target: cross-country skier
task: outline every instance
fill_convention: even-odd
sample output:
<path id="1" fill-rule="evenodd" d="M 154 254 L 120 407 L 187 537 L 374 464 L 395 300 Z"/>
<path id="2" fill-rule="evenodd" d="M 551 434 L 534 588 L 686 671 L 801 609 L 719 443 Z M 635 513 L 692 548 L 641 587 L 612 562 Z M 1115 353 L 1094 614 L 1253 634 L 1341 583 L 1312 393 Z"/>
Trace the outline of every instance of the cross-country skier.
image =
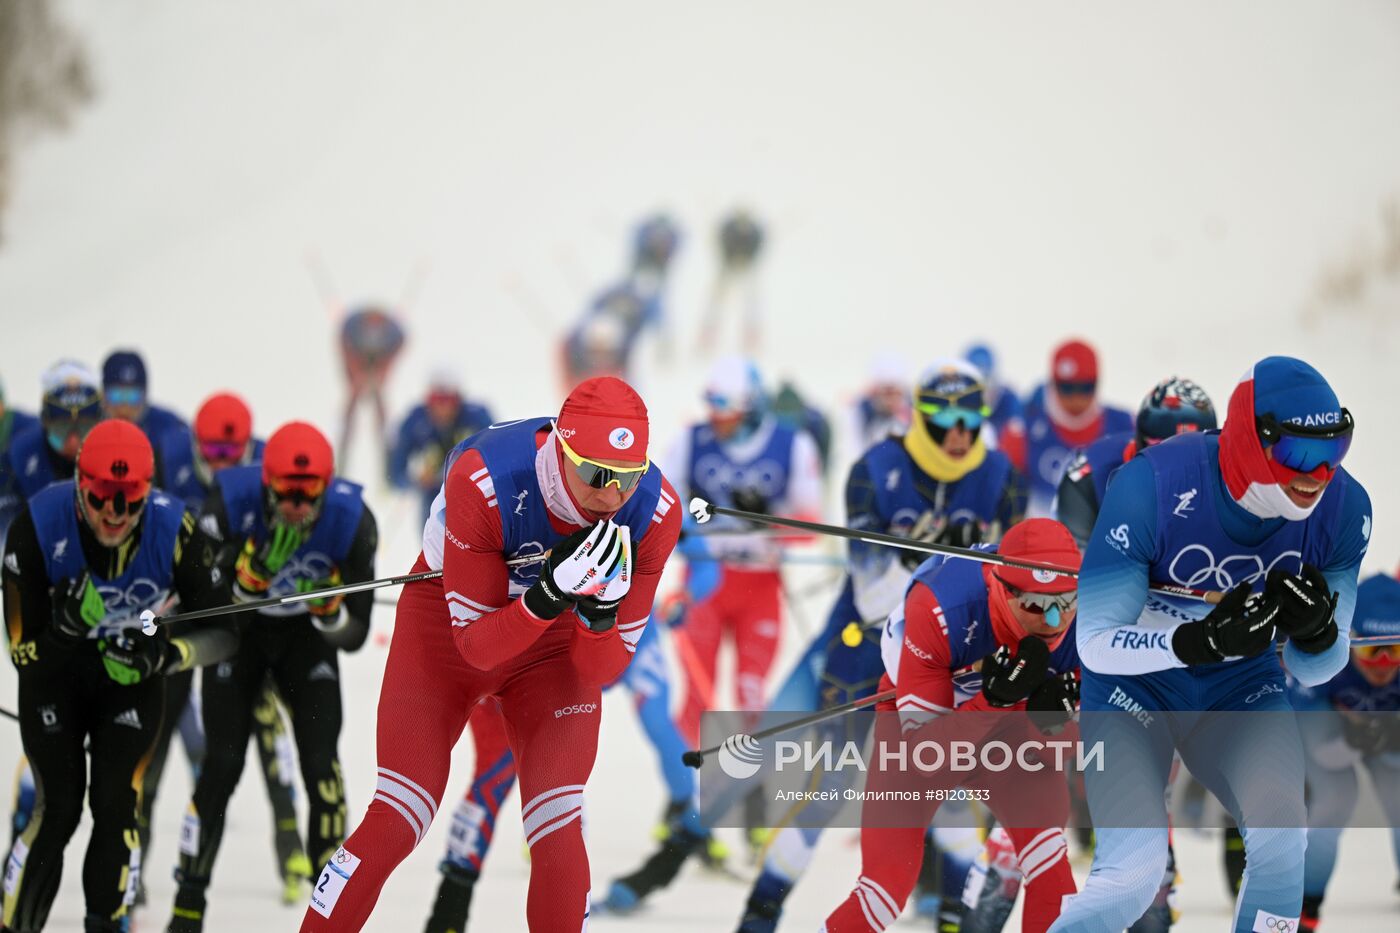
<path id="1" fill-rule="evenodd" d="M 309 804 L 306 851 L 320 865 L 337 849 L 345 833 L 345 799 L 337 748 L 342 719 L 338 652 L 359 650 L 368 634 L 373 593 L 366 591 L 264 609 L 237 617 L 238 653 L 233 659 L 204 673 L 201 696 L 207 751 L 181 831 L 181 853 L 170 933 L 196 933 L 203 928 L 207 891 L 226 822 L 227 806 L 242 772 L 255 712 L 269 674 L 291 715 L 303 783 Z M 227 572 L 234 578 L 233 599 L 247 601 L 372 579 L 378 538 L 374 516 L 362 500 L 360 487 L 335 475 L 330 441 L 311 424 L 294 421 L 281 426 L 268 438 L 261 463 L 226 468 L 217 474 L 199 522 L 237 555 Z"/>
<path id="2" fill-rule="evenodd" d="M 1055 928 L 1056 932 L 1121 930 L 1142 914 L 1158 891 L 1167 860 L 1168 824 L 1163 798 L 1175 751 L 1192 774 L 1226 804 L 1243 830 L 1248 866 L 1235 910 L 1234 930 L 1297 928 L 1303 891 L 1304 762 L 1296 728 L 1289 717 L 1257 717 L 1248 730 L 1229 719 L 1159 711 L 1289 711 L 1274 635 L 1287 636 L 1283 657 L 1291 675 L 1306 687 L 1326 683 L 1346 666 L 1358 571 L 1371 533 L 1371 506 L 1365 490 L 1340 467 L 1352 440 L 1353 421 L 1321 374 L 1299 359 L 1269 356 L 1252 366 L 1232 393 L 1222 433 L 1189 433 L 1141 452 L 1118 470 L 1109 486 L 1085 555 L 1080 584 L 1079 652 L 1084 666 L 1083 710 L 1129 712 L 1132 716 L 1097 716 L 1084 723 L 1085 741 L 1102 739 L 1113 767 L 1084 775 L 1097 838 L 1093 866 L 1083 891 L 1069 902 Z M 1149 581 L 1225 591 L 1217 606 L 1148 592 Z"/>
<path id="3" fill-rule="evenodd" d="M 375 797 L 358 828 L 326 864 L 315 884 L 302 931 L 357 931 L 365 924 L 390 873 L 424 837 L 442 799 L 453 746 L 483 697 L 497 696 L 518 759 L 525 838 L 531 852 L 531 884 L 524 915 L 531 930 L 577 932 L 588 919 L 590 876 L 583 831 L 584 789 L 596 755 L 601 688 L 624 672 L 645 628 L 661 571 L 675 544 L 684 507 L 648 454 L 649 417 L 640 396 L 620 379 L 602 378 L 583 382 L 568 395 L 557 419 L 539 418 L 495 425 L 454 449 L 415 570 L 442 569 L 443 578 L 407 584 L 403 589 L 380 697 L 377 738 L 379 768 Z"/>
<path id="4" fill-rule="evenodd" d="M 102 374 L 104 412 L 106 417 L 123 419 L 136 424 L 150 438 L 158 463 L 161 458 L 166 438 L 188 428 L 183 420 L 171 410 L 150 403 L 148 396 L 148 380 L 145 362 L 139 353 L 133 350 L 115 350 L 103 362 Z"/>
<path id="5" fill-rule="evenodd" d="M 125 932 L 142 865 L 137 825 L 141 775 L 162 720 L 163 690 L 159 677 L 226 658 L 233 648 L 233 636 L 220 626 L 198 626 L 181 635 L 163 627 L 151 638 L 139 632 L 139 613 L 146 609 L 158 611 L 174 596 L 186 610 L 227 603 L 229 587 L 214 565 L 214 546 L 180 502 L 152 485 L 154 465 L 150 442 L 136 426 L 115 418 L 98 424 L 87 434 L 77 458 L 77 479 L 54 483 L 32 497 L 10 528 L 3 565 L 4 605 L 12 659 L 18 671 L 20 734 L 38 789 L 33 816 L 13 844 L 6 869 L 3 928 L 18 933 L 42 930 L 59 885 L 65 847 L 78 827 L 86 798 L 94 820 L 83 868 L 86 931 Z"/>
<path id="6" fill-rule="evenodd" d="M 1214 430 L 1218 424 L 1212 400 L 1197 384 L 1189 380 L 1172 377 L 1158 383 L 1144 398 L 1135 417 L 1135 429 L 1130 433 L 1111 434 L 1074 453 L 1058 485 L 1055 517 L 1069 529 L 1082 550 L 1087 545 L 1110 479 L 1119 468 L 1139 452 L 1181 433 Z"/>
<path id="7" fill-rule="evenodd" d="M 911 389 L 915 375 L 902 355 L 891 352 L 881 352 L 871 363 L 866 383 L 855 403 L 850 429 L 853 459 L 888 437 L 904 434 L 908 429 L 911 417 Z"/>
<path id="8" fill-rule="evenodd" d="M 685 429 L 672 445 L 666 462 L 680 479 L 686 501 L 697 495 L 715 504 L 751 512 L 816 519 L 821 513 L 822 489 L 820 458 L 815 441 L 805 432 L 786 427 L 773 416 L 757 367 L 745 358 L 730 355 L 715 362 L 703 389 L 708 418 Z M 683 734 L 693 745 L 698 738 L 701 715 L 707 704 L 705 681 L 713 685 L 721 640 L 732 640 L 737 655 L 736 690 L 739 710 L 763 710 L 765 683 L 778 649 L 781 626 L 782 577 L 778 564 L 778 544 L 760 534 L 746 533 L 742 521 L 710 522 L 709 529 L 729 531 L 705 535 L 706 559 L 721 561 L 719 583 L 707 597 L 688 607 L 683 637 L 689 641 L 686 700 L 677 718 Z"/>
<path id="9" fill-rule="evenodd" d="M 1002 531 L 1021 519 L 1025 501 L 1024 484 L 1003 453 L 988 450 L 981 436 L 988 413 L 980 374 L 964 361 L 943 360 L 932 365 L 920 380 L 914 399 L 914 416 L 908 432 L 873 445 L 850 469 L 845 494 L 848 526 L 962 546 L 998 540 Z M 809 710 L 846 703 L 874 693 L 884 671 L 879 652 L 880 631 L 886 617 L 901 603 L 911 572 L 923 560 L 921 552 L 902 552 L 851 541 L 847 580 L 822 632 L 811 644 L 771 706 L 779 710 Z M 768 933 L 774 929 L 785 899 L 808 865 L 821 828 L 783 828 L 775 837 L 746 905 L 739 929 L 745 933 Z"/>
<path id="10" fill-rule="evenodd" d="M 391 369 L 406 341 L 405 328 L 389 309 L 373 305 L 366 305 L 348 311 L 340 325 L 339 346 L 347 383 L 347 399 L 344 411 L 339 449 L 342 460 L 349 457 L 356 412 L 362 400 L 368 400 L 374 408 L 377 443 L 382 444 L 387 432 L 387 418 L 384 394 Z"/>
<path id="11" fill-rule="evenodd" d="M 1078 658 L 1072 631 L 1077 607 L 1074 577 L 936 556 L 916 569 L 900 609 L 891 616 L 882 642 L 886 671 L 880 689 L 896 688 L 896 698 L 877 707 L 886 714 L 876 726 L 877 740 L 885 746 L 953 735 L 961 713 L 1021 709 L 1069 719 L 1078 697 Z M 1027 933 L 1045 930 L 1060 910 L 1061 899 L 1075 891 L 1062 827 L 1069 810 L 1065 774 L 1047 768 L 1037 771 L 942 771 L 919 780 L 929 787 L 952 788 L 963 784 L 989 790 L 988 806 L 1008 828 L 1027 882 L 1022 928 Z M 872 805 L 867 802 L 861 833 L 862 870 L 854 891 L 825 921 L 827 933 L 878 933 L 893 924 L 903 910 L 919 872 L 926 826 L 939 806 L 936 800 L 925 805 L 912 804 L 900 826 L 867 817 Z M 1050 519 L 1028 519 L 1010 529 L 996 548 L 1002 555 L 1073 570 L 1080 556 L 1067 529 Z M 1009 741 L 1028 725 L 1021 716 L 994 726 L 982 716 L 956 735 L 967 741 L 978 730 L 998 729 L 994 736 Z M 1051 822 L 1037 826 L 1027 819 L 1026 799 Z"/>
<path id="12" fill-rule="evenodd" d="M 1396 867 L 1400 870 L 1400 644 L 1353 646 L 1349 665 L 1327 683 L 1309 689 L 1290 679 L 1290 699 L 1299 716 L 1307 754 L 1308 824 L 1301 923 L 1302 931 L 1316 931 L 1326 889 L 1335 865 L 1341 833 L 1358 801 L 1360 768 L 1365 768 L 1388 821 Z M 1358 636 L 1397 638 L 1400 634 L 1400 580 L 1379 573 L 1359 584 L 1352 630 Z"/>
<path id="13" fill-rule="evenodd" d="M 718 229 L 719 266 L 712 287 L 698 342 L 704 352 L 713 349 L 731 293 L 738 293 L 743 351 L 749 354 L 757 353 L 759 347 L 761 326 L 756 277 L 758 261 L 765 244 L 766 234 L 758 220 L 746 210 L 738 209 L 723 218 Z"/>
<path id="14" fill-rule="evenodd" d="M 1056 499 L 1057 519 L 1068 528 L 1082 551 L 1090 535 L 1106 488 L 1112 475 L 1138 452 L 1182 433 L 1215 429 L 1216 417 L 1212 401 L 1194 382 L 1174 377 L 1159 382 L 1143 399 L 1136 416 L 1136 430 L 1131 434 L 1111 434 L 1075 454 L 1060 485 Z M 1020 872 L 994 864 L 996 851 L 1004 842 L 1004 831 L 998 830 L 996 837 L 988 842 L 987 879 L 982 881 L 973 914 L 965 922 L 965 927 L 974 927 L 980 933 L 1000 929 L 1012 909 L 1020 887 Z M 1170 927 L 1174 920 L 1171 904 L 1176 878 L 1174 853 L 1170 855 L 1160 890 L 1149 911 L 1129 928 L 1129 933 L 1156 933 Z"/>
<path id="15" fill-rule="evenodd" d="M 41 378 L 43 396 L 39 424 L 24 429 L 12 440 L 8 454 L 15 488 L 22 499 L 27 500 L 51 483 L 73 478 L 79 448 L 84 437 L 102 418 L 102 396 L 96 373 L 84 364 L 71 360 L 61 360 L 45 371 Z"/>
<path id="16" fill-rule="evenodd" d="M 239 395 L 220 391 L 202 402 L 189 429 L 182 425 L 166 432 L 166 442 L 157 449 L 157 484 L 179 496 L 196 515 L 215 486 L 215 476 L 224 469 L 261 462 L 264 441 L 253 436 L 251 412 Z M 253 739 L 273 814 L 277 876 L 283 883 L 283 901 L 300 903 L 311 869 L 300 838 L 290 764 L 294 761 L 292 739 L 283 720 L 275 685 L 268 679 L 254 714 L 255 728 Z M 195 776 L 203 763 L 206 745 L 198 702 L 191 702 L 192 673 L 166 677 L 166 716 L 145 775 L 142 799 L 142 846 L 148 857 L 152 818 L 172 736 L 178 728 Z M 145 904 L 144 884 L 138 892 L 137 905 Z"/>
<path id="17" fill-rule="evenodd" d="M 1073 452 L 1108 434 L 1132 431 L 1134 418 L 1126 411 L 1099 403 L 1097 395 L 1099 369 L 1097 356 L 1093 348 L 1083 341 L 1072 340 L 1057 346 L 1052 356 L 1049 382 L 1039 387 L 1025 404 L 1026 464 L 1030 496 L 1027 515 L 1046 516 L 1051 515 L 1054 495 Z"/>
<path id="18" fill-rule="evenodd" d="M 460 381 L 452 369 L 442 368 L 432 374 L 425 401 L 411 409 L 398 428 L 388 459 L 389 482 L 397 489 L 417 491 L 421 499 L 423 523 L 428 520 L 432 502 L 442 482 L 444 465 L 447 454 L 465 438 L 485 428 L 495 420 L 487 407 L 464 398 Z"/>

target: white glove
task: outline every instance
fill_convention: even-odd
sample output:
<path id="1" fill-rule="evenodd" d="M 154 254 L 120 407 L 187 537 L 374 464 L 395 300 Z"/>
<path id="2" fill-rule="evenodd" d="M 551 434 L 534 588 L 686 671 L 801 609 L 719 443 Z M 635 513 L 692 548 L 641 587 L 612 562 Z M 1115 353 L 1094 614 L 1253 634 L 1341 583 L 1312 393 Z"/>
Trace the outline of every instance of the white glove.
<path id="1" fill-rule="evenodd" d="M 625 540 L 630 553 L 630 538 L 625 527 L 621 528 L 609 520 L 581 530 L 567 537 L 551 550 L 538 580 L 523 596 L 528 609 L 538 618 L 553 619 L 582 599 L 602 592 L 621 572 Z"/>

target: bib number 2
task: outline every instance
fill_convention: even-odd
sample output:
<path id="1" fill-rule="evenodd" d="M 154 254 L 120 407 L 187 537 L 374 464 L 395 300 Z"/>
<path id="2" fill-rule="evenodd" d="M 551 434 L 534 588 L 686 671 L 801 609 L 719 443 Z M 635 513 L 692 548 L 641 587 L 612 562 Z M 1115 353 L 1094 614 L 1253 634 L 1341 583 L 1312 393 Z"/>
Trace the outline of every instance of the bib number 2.
<path id="1" fill-rule="evenodd" d="M 329 918 L 348 881 L 360 863 L 360 859 L 341 847 L 324 867 L 313 888 L 311 896 L 311 908 L 323 917 Z"/>

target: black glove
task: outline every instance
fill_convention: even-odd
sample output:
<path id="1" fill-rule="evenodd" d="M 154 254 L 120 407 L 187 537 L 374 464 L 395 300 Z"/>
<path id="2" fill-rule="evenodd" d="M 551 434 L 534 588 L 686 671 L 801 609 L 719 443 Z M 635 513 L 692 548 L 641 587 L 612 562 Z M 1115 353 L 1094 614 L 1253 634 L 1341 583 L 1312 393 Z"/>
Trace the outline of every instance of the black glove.
<path id="1" fill-rule="evenodd" d="M 1029 697 L 1046 680 L 1050 657 L 1049 648 L 1042 639 L 1029 635 L 1021 639 L 1014 659 L 1005 645 L 984 657 L 981 666 L 982 692 L 992 706 L 1004 708 L 1013 706 Z"/>
<path id="2" fill-rule="evenodd" d="M 107 674 L 115 682 L 122 685 L 132 685 L 158 675 L 164 669 L 171 654 L 171 642 L 163 629 L 159 629 L 156 635 L 149 637 L 135 631 L 126 631 L 98 640 L 98 646 Z"/>
<path id="3" fill-rule="evenodd" d="M 1225 594 L 1220 603 L 1203 619 L 1178 626 L 1172 638 L 1172 649 L 1179 659 L 1189 666 L 1218 663 L 1229 657 L 1253 657 L 1270 649 L 1274 643 L 1276 620 L 1279 613 L 1278 602 L 1267 594 L 1251 594 L 1249 584 L 1240 584 Z"/>
<path id="4" fill-rule="evenodd" d="M 89 572 L 85 570 L 79 576 L 56 585 L 53 593 L 54 631 L 59 641 L 65 644 L 74 644 L 88 637 L 89 633 L 101 624 L 106 613 L 104 600 L 91 580 Z"/>
<path id="5" fill-rule="evenodd" d="M 1400 713 L 1364 713 L 1356 715 L 1343 715 L 1343 736 L 1345 743 L 1365 756 L 1374 756 L 1400 747 Z"/>
<path id="6" fill-rule="evenodd" d="M 618 562 L 624 559 L 625 549 L 622 529 L 610 521 L 602 521 L 571 534 L 552 548 L 542 567 L 538 581 L 523 594 L 522 598 L 531 613 L 541 619 L 553 619 L 589 596 L 601 581 L 609 578 Z"/>
<path id="7" fill-rule="evenodd" d="M 604 632 L 616 625 L 617 611 L 622 599 L 609 600 L 605 601 L 590 597 L 580 601 L 577 606 L 578 615 L 587 623 L 591 631 L 598 633 Z"/>
<path id="8" fill-rule="evenodd" d="M 933 541 L 937 544 L 967 549 L 981 542 L 981 527 L 976 521 L 964 521 L 945 526 Z"/>
<path id="9" fill-rule="evenodd" d="M 1027 708 L 1033 722 L 1042 733 L 1049 734 L 1057 732 L 1072 719 L 1080 698 L 1080 683 L 1073 670 L 1045 679 L 1030 695 L 1027 702 Z"/>
<path id="10" fill-rule="evenodd" d="M 768 498 L 752 487 L 748 487 L 731 491 L 731 499 L 734 509 L 759 514 L 770 514 L 770 504 Z"/>
<path id="11" fill-rule="evenodd" d="M 1334 615 L 1338 594 L 1332 593 L 1321 571 L 1309 564 L 1303 564 L 1300 574 L 1296 575 L 1277 570 L 1268 573 L 1264 593 L 1277 601 L 1279 608 L 1276 624 L 1280 632 L 1287 635 L 1295 646 L 1304 653 L 1315 654 L 1328 650 L 1336 641 L 1339 633 Z"/>

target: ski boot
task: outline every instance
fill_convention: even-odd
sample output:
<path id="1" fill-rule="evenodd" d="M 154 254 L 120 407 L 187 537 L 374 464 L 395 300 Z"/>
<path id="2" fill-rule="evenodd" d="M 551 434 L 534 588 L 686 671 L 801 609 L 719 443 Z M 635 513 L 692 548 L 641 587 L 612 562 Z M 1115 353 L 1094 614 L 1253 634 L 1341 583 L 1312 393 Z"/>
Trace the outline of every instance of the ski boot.
<path id="1" fill-rule="evenodd" d="M 424 933 L 461 933 L 465 928 L 475 884 L 480 872 L 445 861 L 439 866 L 443 877 L 438 889 L 432 912 L 424 929 Z"/>
<path id="2" fill-rule="evenodd" d="M 274 843 L 282 886 L 281 899 L 284 905 L 292 906 L 302 904 L 306 898 L 305 886 L 310 882 L 313 872 L 313 867 L 303 849 L 294 821 L 291 826 L 278 825 L 274 838 Z"/>
<path id="3" fill-rule="evenodd" d="M 703 846 L 705 837 L 682 826 L 677 826 L 654 854 L 645 861 L 639 869 L 612 882 L 604 902 L 606 909 L 611 912 L 626 913 L 635 910 L 648 895 L 669 885 L 674 879 L 687 858 Z"/>
<path id="4" fill-rule="evenodd" d="M 791 884 L 771 872 L 764 871 L 756 881 L 747 902 L 736 933 L 775 933 L 777 923 L 781 916 L 784 902 L 792 888 Z"/>
<path id="5" fill-rule="evenodd" d="M 207 878 L 193 878 L 185 876 L 177 868 L 176 877 L 178 885 L 171 917 L 166 933 L 202 933 L 206 903 L 205 894 L 208 882 Z"/>

